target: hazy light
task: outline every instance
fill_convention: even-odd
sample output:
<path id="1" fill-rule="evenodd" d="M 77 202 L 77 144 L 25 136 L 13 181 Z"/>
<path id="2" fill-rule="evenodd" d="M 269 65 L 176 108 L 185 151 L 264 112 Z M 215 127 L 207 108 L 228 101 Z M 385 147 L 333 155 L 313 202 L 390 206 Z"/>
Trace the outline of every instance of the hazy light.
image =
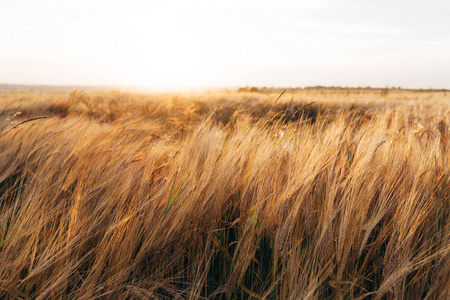
<path id="1" fill-rule="evenodd" d="M 112 85 L 135 85 L 157 87 L 226 86 L 264 85 L 273 86 L 336 85 L 351 86 L 389 86 L 450 88 L 450 1 L 358 1 L 354 0 L 336 1 L 81 1 L 64 1 L 50 0 L 30 1 L 0 1 L 0 83 Z"/>

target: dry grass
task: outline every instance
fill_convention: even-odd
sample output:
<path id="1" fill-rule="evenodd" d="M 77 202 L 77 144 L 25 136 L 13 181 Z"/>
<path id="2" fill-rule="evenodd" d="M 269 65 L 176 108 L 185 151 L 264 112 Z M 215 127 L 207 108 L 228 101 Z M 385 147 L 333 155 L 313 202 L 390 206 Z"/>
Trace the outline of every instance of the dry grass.
<path id="1" fill-rule="evenodd" d="M 224 93 L 147 95 L 110 93 L 58 95 L 40 94 L 0 94 L 0 190 L 0 298 L 20 299 L 243 299 L 247 298 L 280 299 L 450 299 L 450 153 L 449 149 L 450 95 L 443 93 L 392 91 L 388 93 L 369 91 L 310 91 L 286 94 L 274 105 L 277 94 Z M 21 124 L 11 130 L 19 122 L 42 116 L 52 117 Z"/>

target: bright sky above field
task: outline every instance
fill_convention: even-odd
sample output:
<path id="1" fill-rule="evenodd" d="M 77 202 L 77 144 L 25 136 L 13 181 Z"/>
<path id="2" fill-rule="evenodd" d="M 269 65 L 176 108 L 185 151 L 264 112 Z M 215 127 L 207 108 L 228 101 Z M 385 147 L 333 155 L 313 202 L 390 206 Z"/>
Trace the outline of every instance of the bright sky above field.
<path id="1" fill-rule="evenodd" d="M 411 0 L 385 1 L 381 0 L 301 1 L 255 1 L 235 0 L 219 1 L 201 0 L 155 1 L 41 0 L 37 1 L 1 0 L 0 5 L 0 83 L 84 85 L 119 85 L 159 87 L 252 86 L 298 86 L 321 85 L 360 86 L 398 86 L 416 88 L 450 88 L 450 0 L 415 1 Z"/>

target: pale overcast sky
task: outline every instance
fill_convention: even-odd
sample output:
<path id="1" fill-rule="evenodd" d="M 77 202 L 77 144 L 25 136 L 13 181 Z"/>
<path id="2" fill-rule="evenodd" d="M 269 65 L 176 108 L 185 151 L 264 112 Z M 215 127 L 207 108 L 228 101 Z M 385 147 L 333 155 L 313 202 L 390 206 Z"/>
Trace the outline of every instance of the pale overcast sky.
<path id="1" fill-rule="evenodd" d="M 41 0 L 35 1 L 13 0 L 0 0 L 0 83 L 84 85 L 119 85 L 159 87 L 233 86 L 297 86 L 320 85 L 363 86 L 398 86 L 414 88 L 450 88 L 450 0 L 411 1 L 404 0 L 380 1 L 367 0 L 317 1 L 221 1 L 201 0 L 155 1 Z"/>

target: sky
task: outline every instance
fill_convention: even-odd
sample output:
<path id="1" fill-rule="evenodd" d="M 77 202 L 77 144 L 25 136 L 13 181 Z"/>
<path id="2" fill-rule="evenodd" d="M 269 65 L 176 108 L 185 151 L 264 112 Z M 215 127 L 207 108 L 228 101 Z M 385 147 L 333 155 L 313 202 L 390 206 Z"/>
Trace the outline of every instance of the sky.
<path id="1" fill-rule="evenodd" d="M 37 0 L 0 0 L 0 83 L 20 84 L 75 85 L 111 85 L 168 88 L 256 86 L 299 87 L 316 85 L 335 86 L 355 86 L 422 88 L 450 88 L 450 0 L 415 1 L 399 0 L 284 1 L 251 1 L 171 0 L 161 1 Z"/>

